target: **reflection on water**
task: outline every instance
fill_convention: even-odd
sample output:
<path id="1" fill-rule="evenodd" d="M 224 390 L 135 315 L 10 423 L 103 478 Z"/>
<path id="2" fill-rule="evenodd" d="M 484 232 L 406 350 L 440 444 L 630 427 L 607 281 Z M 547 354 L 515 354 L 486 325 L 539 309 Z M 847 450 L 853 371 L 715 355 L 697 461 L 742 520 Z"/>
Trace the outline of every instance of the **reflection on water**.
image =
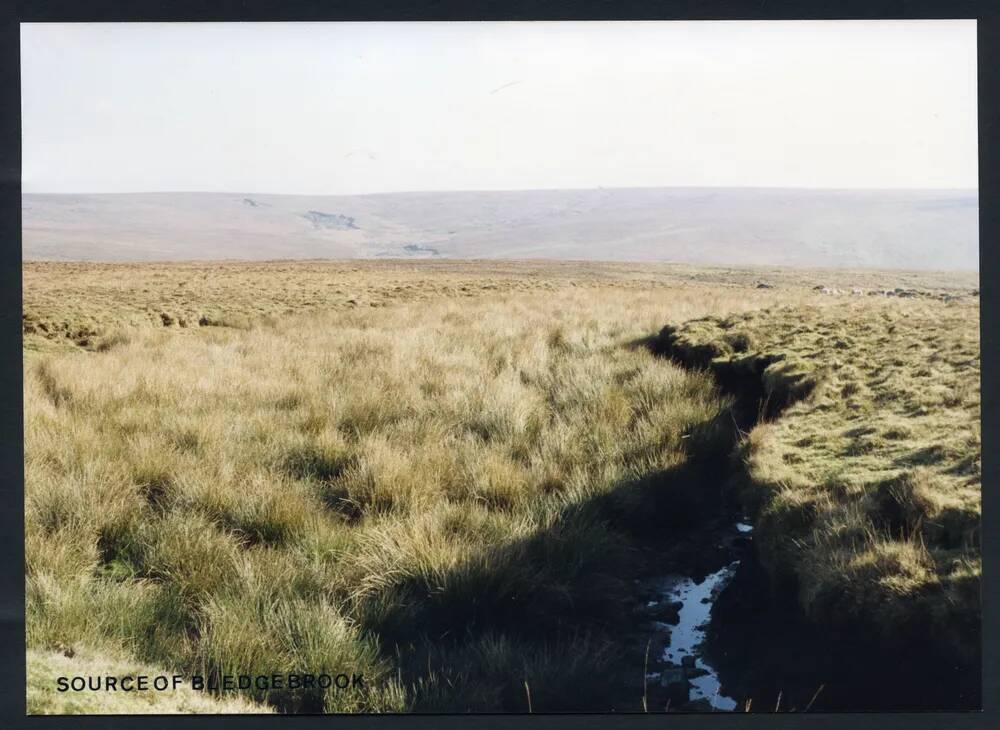
<path id="1" fill-rule="evenodd" d="M 678 623 L 672 627 L 668 646 L 664 649 L 663 660 L 678 665 L 684 664 L 684 657 L 693 657 L 697 676 L 690 677 L 691 689 L 691 700 L 706 699 L 715 710 L 734 710 L 737 704 L 735 700 L 720 694 L 720 681 L 714 669 L 705 662 L 699 654 L 699 648 L 705 639 L 705 633 L 713 604 L 718 595 L 732 577 L 740 561 L 734 561 L 716 572 L 709 575 L 699 582 L 683 576 L 668 578 L 663 595 L 666 602 L 681 602 Z"/>

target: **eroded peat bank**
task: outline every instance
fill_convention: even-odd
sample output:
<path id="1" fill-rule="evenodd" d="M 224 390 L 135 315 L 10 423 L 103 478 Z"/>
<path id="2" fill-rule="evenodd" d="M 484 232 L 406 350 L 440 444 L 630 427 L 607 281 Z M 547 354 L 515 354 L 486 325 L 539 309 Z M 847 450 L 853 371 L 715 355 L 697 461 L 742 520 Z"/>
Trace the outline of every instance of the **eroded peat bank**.
<path id="1" fill-rule="evenodd" d="M 707 317 L 664 327 L 649 348 L 688 369 L 709 372 L 731 398 L 735 441 L 721 505 L 724 525 L 736 509 L 745 512 L 757 527 L 723 559 L 732 561 L 700 583 L 720 585 L 707 593 L 712 616 L 703 623 L 696 678 L 703 662 L 712 662 L 722 707 L 756 710 L 971 710 L 980 707 L 981 693 L 979 630 L 979 434 L 977 302 L 973 296 L 912 302 L 852 301 L 838 310 L 782 306 L 729 317 Z M 704 690 L 689 686 L 699 702 Z"/>

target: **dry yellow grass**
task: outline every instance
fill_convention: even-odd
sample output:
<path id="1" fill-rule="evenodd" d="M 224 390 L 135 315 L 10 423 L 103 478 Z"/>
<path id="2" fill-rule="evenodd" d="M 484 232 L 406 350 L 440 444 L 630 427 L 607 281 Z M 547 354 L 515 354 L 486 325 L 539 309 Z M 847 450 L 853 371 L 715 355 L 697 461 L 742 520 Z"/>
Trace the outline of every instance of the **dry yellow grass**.
<path id="1" fill-rule="evenodd" d="M 596 501 L 610 495 L 628 505 L 629 483 L 685 461 L 682 437 L 711 424 L 724 406 L 707 377 L 691 374 L 628 344 L 655 329 L 665 308 L 696 312 L 733 303 L 692 291 L 563 290 L 289 316 L 236 328 L 138 328 L 109 349 L 33 356 L 26 372 L 26 480 L 29 645 L 73 646 L 87 637 L 173 668 L 209 667 L 235 671 L 340 668 L 366 672 L 375 688 L 368 696 L 328 695 L 319 709 L 344 710 L 439 706 L 441 690 L 463 673 L 487 671 L 468 652 L 501 652 L 487 677 L 465 682 L 473 696 L 447 699 L 446 706 L 488 709 L 504 705 L 493 693 L 522 672 L 512 668 L 530 656 L 512 622 L 586 624 L 615 609 L 629 561 L 625 540 L 605 525 Z M 439 628 L 464 626 L 487 632 L 485 649 L 465 641 L 429 673 L 415 669 L 403 688 L 394 681 L 392 646 Z M 573 645 L 567 636 L 542 654 L 534 666 L 562 666 Z M 272 697 L 283 709 L 299 709 L 318 698 Z"/>
<path id="2" fill-rule="evenodd" d="M 175 689 L 131 691 L 60 691 L 55 678 L 64 677 L 68 681 L 75 677 L 129 678 L 132 686 L 136 685 L 136 677 L 145 676 L 150 685 L 155 677 L 170 676 L 165 670 L 126 658 L 105 655 L 82 646 L 69 655 L 59 651 L 28 650 L 27 659 L 27 713 L 31 715 L 126 714 L 266 714 L 274 711 L 266 705 L 253 703 L 239 696 L 221 699 L 205 692 L 193 690 L 186 681 Z"/>
<path id="3" fill-rule="evenodd" d="M 308 311 L 364 309 L 443 297 L 463 299 L 476 296 L 572 289 L 645 291 L 665 288 L 686 290 L 693 297 L 707 299 L 697 312 L 714 313 L 713 301 L 728 300 L 739 310 L 744 297 L 750 307 L 809 296 L 812 285 L 844 287 L 918 286 L 940 291 L 978 286 L 975 275 L 902 272 L 836 271 L 764 268 L 755 270 L 697 267 L 681 264 L 487 261 L 470 262 L 434 261 L 363 260 L 346 262 L 312 261 L 307 262 L 118 264 L 26 262 L 23 269 L 25 348 L 34 351 L 75 344 L 96 348 L 106 339 L 136 327 L 198 328 L 199 323 L 247 327 L 252 320 Z M 777 290 L 752 290 L 759 281 L 771 282 Z"/>
<path id="4" fill-rule="evenodd" d="M 254 698 L 288 711 L 479 710 L 524 709 L 523 682 L 530 682 L 536 709 L 604 709 L 599 669 L 615 659 L 614 625 L 636 568 L 628 526 L 685 508 L 690 498 L 670 476 L 725 438 L 729 405 L 708 374 L 679 367 L 642 346 L 667 322 L 737 315 L 785 304 L 785 325 L 812 311 L 821 327 L 841 303 L 810 290 L 825 275 L 584 264 L 354 262 L 140 266 L 25 264 L 25 438 L 28 643 L 36 651 L 85 645 L 178 671 L 364 671 L 369 687 L 356 693 L 258 693 Z M 761 428 L 750 437 L 775 448 L 787 439 Z M 964 407 L 979 398 L 970 390 L 958 399 L 953 387 L 947 396 Z M 946 305 L 927 300 L 930 321 Z M 756 289 L 760 277 L 777 283 L 778 289 Z"/>

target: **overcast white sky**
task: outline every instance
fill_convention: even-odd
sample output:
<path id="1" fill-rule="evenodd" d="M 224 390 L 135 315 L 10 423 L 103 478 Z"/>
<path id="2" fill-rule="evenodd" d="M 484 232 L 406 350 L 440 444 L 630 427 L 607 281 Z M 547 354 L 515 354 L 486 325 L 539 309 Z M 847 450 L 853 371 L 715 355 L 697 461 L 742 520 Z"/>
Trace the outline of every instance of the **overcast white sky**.
<path id="1" fill-rule="evenodd" d="M 644 186 L 920 187 L 977 187 L 976 21 L 614 22 L 528 23 L 22 24 L 23 183 L 25 192 L 110 192 L 175 190 L 327 194 L 428 190 L 564 188 Z"/>

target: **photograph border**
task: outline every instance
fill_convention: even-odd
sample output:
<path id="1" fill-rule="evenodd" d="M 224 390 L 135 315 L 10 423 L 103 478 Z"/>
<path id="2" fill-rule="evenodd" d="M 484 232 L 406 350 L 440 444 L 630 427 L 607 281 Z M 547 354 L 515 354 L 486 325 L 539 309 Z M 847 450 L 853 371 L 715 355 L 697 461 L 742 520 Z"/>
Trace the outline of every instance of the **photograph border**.
<path id="1" fill-rule="evenodd" d="M 1000 325 L 995 281 L 1000 255 L 992 243 L 1000 241 L 1000 108 L 996 97 L 1000 68 L 1000 3 L 920 1 L 775 2 L 771 0 L 729 0 L 713 2 L 654 2 L 582 0 L 578 2 L 406 2 L 387 0 L 377 3 L 310 0 L 259 0 L 158 2 L 37 0 L 18 3 L 0 12 L 0 100 L 0 239 L 3 243 L 0 270 L 0 434 L 0 488 L 4 493 L 0 511 L 0 642 L 0 726 L 19 727 L 67 723 L 84 728 L 135 727 L 137 716 L 63 716 L 57 719 L 25 715 L 23 415 L 23 380 L 20 317 L 22 305 L 19 22 L 283 21 L 496 20 L 738 20 L 974 18 L 978 19 L 980 294 L 982 442 L 982 551 L 985 568 L 982 585 L 983 711 L 970 713 L 900 713 L 718 714 L 671 714 L 668 721 L 690 727 L 711 723 L 712 727 L 823 728 L 966 728 L 1000 726 L 1000 613 L 996 565 L 1000 564 L 1000 501 L 992 492 L 1000 477 L 998 433 L 1000 374 L 997 370 Z M 334 721 L 375 730 L 406 722 L 408 727 L 506 727 L 524 722 L 551 728 L 652 727 L 665 718 L 638 714 L 540 714 L 338 715 Z M 272 717 L 268 716 L 153 716 L 139 716 L 147 728 L 198 727 L 208 723 L 239 727 L 273 727 L 274 722 L 289 721 L 315 727 L 331 721 L 329 716 Z"/>

